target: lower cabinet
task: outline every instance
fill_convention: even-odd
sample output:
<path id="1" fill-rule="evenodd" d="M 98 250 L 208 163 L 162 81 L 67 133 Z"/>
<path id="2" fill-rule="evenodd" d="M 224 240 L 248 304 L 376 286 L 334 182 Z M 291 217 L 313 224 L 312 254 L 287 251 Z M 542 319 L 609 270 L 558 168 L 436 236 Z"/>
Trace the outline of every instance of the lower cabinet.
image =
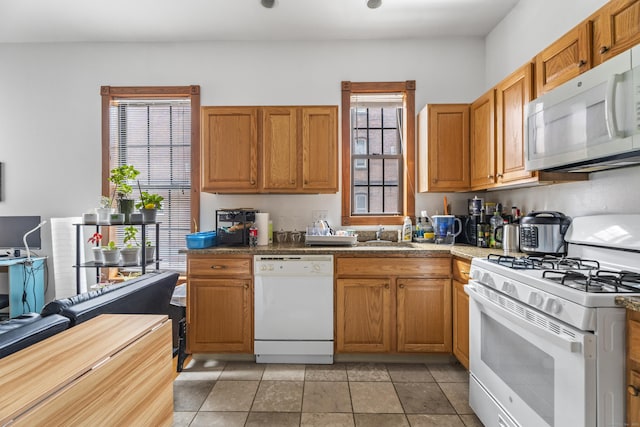
<path id="1" fill-rule="evenodd" d="M 447 352 L 452 351 L 451 294 L 450 256 L 429 258 L 386 257 L 382 258 L 337 257 L 336 262 L 336 353 Z"/>
<path id="2" fill-rule="evenodd" d="M 469 297 L 464 290 L 464 285 L 468 282 L 470 267 L 470 261 L 454 258 L 453 261 L 453 354 L 465 368 L 469 369 Z"/>
<path id="3" fill-rule="evenodd" d="M 627 419 L 625 425 L 632 426 L 640 425 L 640 312 L 638 312 L 627 308 L 627 362 L 626 366 L 627 388 Z"/>
<path id="4" fill-rule="evenodd" d="M 217 352 L 232 353 L 253 353 L 253 309 L 252 256 L 233 257 L 195 256 L 190 255 L 188 259 L 187 316 L 187 353 L 213 353 Z"/>

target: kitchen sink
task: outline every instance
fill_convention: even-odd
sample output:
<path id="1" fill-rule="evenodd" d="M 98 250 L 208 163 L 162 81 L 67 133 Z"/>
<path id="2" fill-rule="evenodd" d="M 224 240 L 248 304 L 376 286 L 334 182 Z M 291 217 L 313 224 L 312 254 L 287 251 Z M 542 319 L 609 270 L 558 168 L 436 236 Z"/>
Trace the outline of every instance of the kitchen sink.
<path id="1" fill-rule="evenodd" d="M 383 240 L 369 240 L 371 241 L 358 242 L 358 246 L 373 247 L 412 247 L 412 242 L 395 241 Z"/>

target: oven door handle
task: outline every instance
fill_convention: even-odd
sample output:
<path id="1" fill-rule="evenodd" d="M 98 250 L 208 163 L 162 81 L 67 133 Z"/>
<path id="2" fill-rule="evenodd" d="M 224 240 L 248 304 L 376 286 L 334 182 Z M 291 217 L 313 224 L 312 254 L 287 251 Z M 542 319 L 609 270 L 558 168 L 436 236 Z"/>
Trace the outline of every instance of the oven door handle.
<path id="1" fill-rule="evenodd" d="M 583 348 L 582 342 L 574 341 L 557 335 L 552 332 L 525 320 L 508 311 L 495 303 L 477 291 L 472 280 L 464 287 L 467 294 L 480 306 L 487 312 L 500 317 L 508 322 L 512 322 L 520 327 L 537 335 L 547 341 L 566 351 L 573 353 L 581 353 Z"/>

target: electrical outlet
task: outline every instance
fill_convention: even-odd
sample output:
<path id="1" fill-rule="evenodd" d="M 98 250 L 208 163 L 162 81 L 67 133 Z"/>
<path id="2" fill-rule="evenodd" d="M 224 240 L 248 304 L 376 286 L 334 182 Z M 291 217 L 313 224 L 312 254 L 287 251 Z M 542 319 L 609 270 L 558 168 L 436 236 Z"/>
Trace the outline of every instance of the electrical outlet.
<path id="1" fill-rule="evenodd" d="M 312 212 L 312 221 L 316 221 L 325 220 L 325 222 L 328 218 L 328 211 L 326 210 L 315 210 L 313 211 Z"/>

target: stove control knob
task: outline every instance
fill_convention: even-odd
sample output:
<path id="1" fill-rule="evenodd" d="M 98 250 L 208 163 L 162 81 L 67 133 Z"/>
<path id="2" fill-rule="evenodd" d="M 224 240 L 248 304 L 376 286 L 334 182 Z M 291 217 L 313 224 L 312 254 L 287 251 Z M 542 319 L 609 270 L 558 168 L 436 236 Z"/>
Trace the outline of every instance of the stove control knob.
<path id="1" fill-rule="evenodd" d="M 263 264 L 261 265 L 260 266 L 260 271 L 266 271 L 267 269 L 267 265 Z"/>
<path id="2" fill-rule="evenodd" d="M 275 270 L 274 269 L 274 266 L 271 264 L 268 265 L 268 270 L 271 271 Z"/>
<path id="3" fill-rule="evenodd" d="M 502 286 L 502 291 L 509 295 L 513 295 L 515 293 L 516 289 L 514 284 L 510 282 L 504 282 Z"/>
<path id="4" fill-rule="evenodd" d="M 546 311 L 550 313 L 557 314 L 562 310 L 562 306 L 560 302 L 555 299 L 549 299 L 546 304 L 545 309 Z"/>
<path id="5" fill-rule="evenodd" d="M 529 303 L 535 306 L 539 307 L 543 304 L 544 300 L 542 296 L 536 292 L 532 292 L 529 297 Z"/>

